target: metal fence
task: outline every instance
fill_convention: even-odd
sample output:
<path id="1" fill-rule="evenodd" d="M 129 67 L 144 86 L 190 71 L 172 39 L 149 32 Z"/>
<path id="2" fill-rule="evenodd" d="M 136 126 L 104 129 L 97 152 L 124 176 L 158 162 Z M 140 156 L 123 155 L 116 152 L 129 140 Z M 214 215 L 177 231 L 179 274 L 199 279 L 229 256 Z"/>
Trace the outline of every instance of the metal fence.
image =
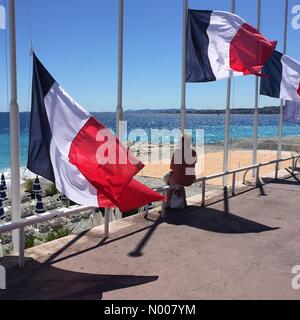
<path id="1" fill-rule="evenodd" d="M 79 214 L 83 211 L 94 209 L 93 207 L 85 206 L 75 206 L 68 209 L 65 208 L 44 213 L 37 216 L 31 216 L 20 220 L 16 222 L 10 222 L 0 225 L 0 233 L 9 232 L 19 229 L 19 250 L 18 254 L 19 258 L 19 267 L 24 269 L 25 263 L 25 227 L 58 218 L 65 217 L 75 214 Z M 277 180 L 280 163 L 292 160 L 292 165 L 291 169 L 293 174 L 297 166 L 300 156 L 299 155 L 286 158 L 280 159 L 245 167 L 199 178 L 194 182 L 197 183 L 201 182 L 202 206 L 205 206 L 206 200 L 206 185 L 208 181 L 217 178 L 232 175 L 231 191 L 233 196 L 235 194 L 236 186 L 236 179 L 237 173 L 244 172 L 243 182 L 245 182 L 246 174 L 252 169 L 255 173 L 256 184 L 260 185 L 260 168 L 269 165 L 275 165 L 275 177 Z M 104 239 L 109 237 L 109 225 L 110 209 L 105 209 Z M 164 194 L 172 187 L 169 186 L 165 186 L 155 189 L 155 191 Z M 161 208 L 161 216 L 165 217 L 165 201 L 162 201 Z M 148 214 L 148 209 L 147 207 L 144 214 Z"/>

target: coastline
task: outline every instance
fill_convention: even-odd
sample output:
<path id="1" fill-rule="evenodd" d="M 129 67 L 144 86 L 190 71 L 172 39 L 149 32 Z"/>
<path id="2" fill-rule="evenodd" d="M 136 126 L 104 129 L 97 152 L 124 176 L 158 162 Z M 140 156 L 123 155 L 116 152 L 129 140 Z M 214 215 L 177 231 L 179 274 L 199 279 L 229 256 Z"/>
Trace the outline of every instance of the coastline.
<path id="1" fill-rule="evenodd" d="M 155 149 L 159 149 L 163 148 L 170 149 L 170 154 L 162 159 L 164 164 L 169 164 L 170 159 L 172 152 L 176 147 L 176 145 L 171 145 L 165 143 L 161 145 L 157 143 L 148 144 L 144 142 L 137 143 L 130 141 L 128 143 L 128 148 L 144 162 L 149 163 L 149 158 Z M 277 150 L 278 142 L 278 137 L 273 137 L 271 138 L 258 138 L 258 152 L 272 152 Z M 230 152 L 235 151 L 241 150 L 245 151 L 252 152 L 253 140 L 249 138 L 243 138 L 230 141 Z M 300 136 L 287 136 L 283 138 L 283 142 L 282 151 L 287 152 L 300 152 Z M 217 152 L 223 152 L 223 141 L 219 141 L 219 142 L 208 144 L 207 143 L 199 148 L 203 148 L 204 154 L 212 153 Z M 21 178 L 20 183 L 24 183 L 24 179 L 32 179 L 36 175 L 27 170 L 23 162 L 20 169 L 20 174 Z M 10 185 L 10 169 L 6 168 L 0 168 L 0 173 L 4 173 L 6 180 L 7 184 Z"/>
<path id="2" fill-rule="evenodd" d="M 163 176 L 170 171 L 170 160 L 175 146 L 154 144 L 150 145 L 143 143 L 134 143 L 130 142 L 129 146 L 132 152 L 138 156 L 145 164 L 145 168 L 140 171 L 135 178 L 142 183 L 151 188 L 156 188 L 164 185 Z M 26 230 L 26 237 L 33 237 L 37 239 L 42 239 L 46 237 L 48 233 L 57 228 L 70 230 L 71 233 L 76 234 L 90 229 L 105 222 L 101 213 L 96 213 L 92 210 L 67 218 L 63 218 L 53 221 L 49 221 L 38 226 L 32 226 Z M 218 173 L 223 171 L 222 160 L 223 162 L 223 144 L 221 143 L 210 145 L 205 145 L 198 153 L 198 162 L 196 166 L 196 173 L 197 177 Z M 234 169 L 252 164 L 252 139 L 240 139 L 230 143 L 229 164 L 230 169 Z M 35 202 L 30 199 L 25 191 L 25 183 L 26 179 L 34 179 L 35 175 L 22 167 L 21 172 L 21 213 L 23 218 L 30 216 L 35 214 Z M 258 141 L 258 162 L 264 162 L 276 159 L 277 155 L 277 138 L 271 138 L 265 139 L 261 138 Z M 49 186 L 50 182 L 43 178 L 40 178 L 41 185 L 43 192 L 43 201 L 46 211 L 64 207 L 66 205 L 59 199 L 59 195 L 45 197 L 45 190 Z M 300 137 L 285 137 L 283 140 L 283 157 L 289 157 L 292 153 L 300 152 Z M 207 185 L 207 191 L 215 191 L 221 189 L 222 179 L 218 178 L 210 181 Z M 162 155 L 165 148 L 167 156 L 166 156 L 156 163 L 148 162 L 156 147 Z M 8 253 L 11 249 L 11 234 L 6 234 L 2 236 L 2 244 L 4 252 Z M 193 186 L 186 188 L 187 197 L 191 197 L 199 195 L 200 189 L 200 184 L 194 184 Z M 270 174 L 274 171 L 274 167 L 267 166 L 262 169 L 261 174 L 266 176 Z M 4 205 L 7 215 L 6 221 L 9 221 L 10 217 L 9 201 L 5 201 Z M 8 188 L 7 193 L 10 194 L 10 175 L 8 170 L 5 174 Z M 237 183 L 240 183 L 243 177 L 241 173 L 237 177 Z M 112 220 L 118 219 L 118 214 L 112 215 Z M 43 240 L 38 240 L 35 244 L 39 244 Z"/>

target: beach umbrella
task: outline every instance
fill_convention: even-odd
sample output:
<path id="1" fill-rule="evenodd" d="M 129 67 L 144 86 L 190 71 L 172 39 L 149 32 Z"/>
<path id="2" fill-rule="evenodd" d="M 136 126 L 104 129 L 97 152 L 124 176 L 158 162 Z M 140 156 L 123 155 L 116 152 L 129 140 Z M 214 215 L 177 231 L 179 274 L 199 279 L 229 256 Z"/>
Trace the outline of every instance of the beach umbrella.
<path id="1" fill-rule="evenodd" d="M 3 187 L 5 191 L 7 189 L 5 177 L 3 173 L 2 172 L 1 179 L 1 184 Z"/>
<path id="2" fill-rule="evenodd" d="M 3 206 L 3 203 L 1 199 L 0 200 L 0 220 L 4 220 L 6 216 Z"/>
<path id="3" fill-rule="evenodd" d="M 36 193 L 37 201 L 35 208 L 35 212 L 38 214 L 45 213 L 46 211 L 44 207 L 44 206 L 41 195 L 39 192 L 37 195 Z"/>
<path id="4" fill-rule="evenodd" d="M 40 183 L 38 176 L 37 175 L 33 185 L 32 194 L 32 195 L 35 199 L 39 193 L 41 196 L 42 192 L 42 191 Z"/>
<path id="5" fill-rule="evenodd" d="M 0 184 L 0 199 L 3 201 L 8 200 L 6 193 L 2 184 Z"/>

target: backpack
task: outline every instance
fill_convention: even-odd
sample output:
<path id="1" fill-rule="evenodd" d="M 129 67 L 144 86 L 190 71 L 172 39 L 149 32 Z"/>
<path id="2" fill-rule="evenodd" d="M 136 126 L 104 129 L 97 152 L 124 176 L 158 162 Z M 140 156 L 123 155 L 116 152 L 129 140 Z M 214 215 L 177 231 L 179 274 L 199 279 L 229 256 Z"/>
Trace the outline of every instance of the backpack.
<path id="1" fill-rule="evenodd" d="M 170 209 L 175 209 L 180 210 L 185 209 L 186 205 L 186 200 L 185 202 L 184 194 L 179 190 L 173 190 L 169 200 L 169 204 L 168 205 Z"/>

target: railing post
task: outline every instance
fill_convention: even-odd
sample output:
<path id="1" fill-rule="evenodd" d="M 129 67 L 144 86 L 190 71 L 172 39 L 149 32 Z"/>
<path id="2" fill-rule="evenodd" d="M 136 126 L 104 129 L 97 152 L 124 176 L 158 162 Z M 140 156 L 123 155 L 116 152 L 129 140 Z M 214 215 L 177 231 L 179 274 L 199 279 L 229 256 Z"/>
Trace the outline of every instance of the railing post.
<path id="1" fill-rule="evenodd" d="M 105 224 L 104 237 L 105 239 L 109 238 L 109 229 L 110 213 L 110 208 L 105 208 Z"/>
<path id="2" fill-rule="evenodd" d="M 277 160 L 275 167 L 275 178 L 277 181 L 278 177 L 279 163 Z"/>
<path id="3" fill-rule="evenodd" d="M 295 168 L 295 161 L 296 159 L 293 155 L 292 164 L 292 174 L 294 174 Z"/>
<path id="4" fill-rule="evenodd" d="M 149 214 L 149 205 L 146 205 L 144 208 L 144 217 L 147 218 Z"/>
<path id="5" fill-rule="evenodd" d="M 297 156 L 295 157 L 294 168 L 294 172 L 295 172 L 297 168 L 297 164 L 299 159 L 299 156 Z"/>
<path id="6" fill-rule="evenodd" d="M 202 181 L 202 207 L 206 206 L 205 205 L 206 195 L 206 178 L 204 177 Z"/>
<path id="7" fill-rule="evenodd" d="M 19 230 L 19 264 L 19 268 L 22 269 L 25 267 L 25 231 L 24 227 L 21 227 Z"/>
<path id="8" fill-rule="evenodd" d="M 166 216 L 166 201 L 164 201 L 166 200 L 162 201 L 161 212 L 161 218 L 167 217 Z"/>
<path id="9" fill-rule="evenodd" d="M 236 172 L 234 172 L 232 178 L 232 195 L 235 195 L 235 191 L 236 181 Z"/>
<path id="10" fill-rule="evenodd" d="M 258 165 L 258 167 L 256 169 L 256 185 L 259 187 L 261 185 L 260 180 L 260 165 Z"/>
<path id="11" fill-rule="evenodd" d="M 4 253 L 3 255 L 3 249 L 1 239 L 0 240 L 0 258 L 3 258 Z"/>

